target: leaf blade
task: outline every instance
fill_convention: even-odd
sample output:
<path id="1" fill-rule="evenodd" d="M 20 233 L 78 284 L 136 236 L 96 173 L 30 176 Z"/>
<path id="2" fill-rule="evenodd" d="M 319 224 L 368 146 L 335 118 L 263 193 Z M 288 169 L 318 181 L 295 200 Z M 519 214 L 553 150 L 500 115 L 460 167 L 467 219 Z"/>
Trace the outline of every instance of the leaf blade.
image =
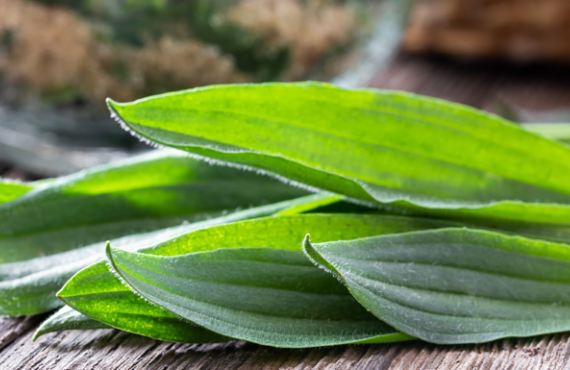
<path id="1" fill-rule="evenodd" d="M 522 337 L 570 330 L 570 305 L 568 299 L 570 291 L 570 276 L 567 269 L 570 265 L 570 251 L 566 245 L 478 230 L 451 228 L 330 243 L 312 244 L 306 239 L 303 247 L 314 262 L 341 276 L 356 299 L 378 317 L 404 332 L 430 342 L 448 344 L 485 342 L 506 337 Z"/>
<path id="2" fill-rule="evenodd" d="M 327 274 L 311 265 L 300 252 L 262 248 L 219 249 L 215 251 L 190 254 L 178 257 L 163 257 L 125 252 L 108 247 L 107 254 L 115 271 L 121 275 L 130 285 L 146 298 L 179 315 L 219 333 L 235 338 L 277 347 L 296 348 L 343 344 L 365 341 L 380 342 L 409 339 L 407 335 L 401 335 L 368 313 L 352 299 L 343 286 Z M 226 271 L 231 271 L 231 276 L 223 276 Z M 210 274 L 212 267 L 216 273 Z"/>
<path id="3" fill-rule="evenodd" d="M 558 207 L 563 214 L 551 222 L 566 224 L 570 214 L 568 180 L 564 174 L 569 173 L 570 150 L 565 146 L 529 133 L 509 122 L 466 107 L 433 99 L 401 93 L 366 90 L 341 90 L 330 85 L 310 83 L 217 86 L 161 95 L 126 104 L 107 102 L 113 113 L 134 132 L 159 143 L 218 160 L 259 168 L 317 188 L 325 189 L 367 202 L 386 204 L 411 211 L 419 208 L 426 214 L 434 210 L 441 215 L 454 217 L 457 209 L 461 217 L 486 219 L 489 206 L 504 219 L 514 221 L 529 221 L 508 209 L 503 212 L 503 204 L 526 207 L 526 213 L 547 212 L 552 204 L 561 203 Z M 529 153 L 528 147 L 541 148 Z"/>

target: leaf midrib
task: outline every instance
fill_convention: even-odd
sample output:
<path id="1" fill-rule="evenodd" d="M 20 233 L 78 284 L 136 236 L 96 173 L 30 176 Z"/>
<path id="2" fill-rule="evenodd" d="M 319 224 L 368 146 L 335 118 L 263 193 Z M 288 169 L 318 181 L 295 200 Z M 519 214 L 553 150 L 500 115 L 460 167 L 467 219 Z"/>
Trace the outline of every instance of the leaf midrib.
<path id="1" fill-rule="evenodd" d="M 498 321 L 519 322 L 527 322 L 528 318 L 524 319 L 504 318 L 491 318 L 477 317 L 458 315 L 445 315 L 440 313 L 434 312 L 427 310 L 420 310 L 416 308 L 412 307 L 408 305 L 398 303 L 384 297 L 381 298 L 385 300 L 392 303 L 393 305 L 405 307 L 411 310 L 421 313 L 427 313 L 431 315 L 438 316 L 443 318 L 454 317 L 459 317 L 474 318 L 482 320 L 494 320 Z M 446 332 L 441 332 L 433 330 L 425 331 L 427 330 L 421 330 L 429 333 L 436 333 L 446 335 L 462 336 L 463 334 L 452 333 Z M 498 334 L 505 338 L 504 331 L 496 332 L 486 332 L 486 331 L 482 333 L 491 334 Z M 533 319 L 534 322 L 546 321 L 553 320 L 550 318 L 543 319 Z M 475 332 L 465 332 L 465 335 L 478 334 L 482 331 L 477 331 Z M 375 292 L 363 286 L 362 288 L 367 290 L 376 296 Z M 396 320 L 403 325 L 410 327 L 410 325 L 405 323 L 400 320 Z M 564 320 L 570 322 L 570 318 Z M 395 325 L 390 323 L 386 323 L 389 325 Z M 398 327 L 393 326 L 398 330 Z"/>
<path id="2" fill-rule="evenodd" d="M 502 277 L 507 277 L 513 279 L 524 281 L 538 282 L 545 283 L 565 285 L 570 285 L 570 280 L 560 281 L 534 278 L 525 278 L 519 275 L 505 274 L 488 270 L 484 270 L 475 268 L 441 263 L 432 263 L 411 261 L 391 260 L 365 260 L 356 258 L 344 257 L 335 257 L 335 261 L 344 260 L 367 262 L 377 262 L 391 264 L 411 264 L 421 266 L 441 267 L 459 270 L 462 270 L 480 273 L 493 276 Z"/>
<path id="3" fill-rule="evenodd" d="M 347 294 L 320 293 L 318 292 L 307 292 L 290 289 L 274 287 L 261 286 L 243 283 L 239 283 L 221 282 L 209 280 L 197 279 L 193 279 L 182 277 L 167 275 L 151 270 L 145 268 L 137 264 L 137 266 L 158 275 L 164 276 L 176 279 L 189 280 L 193 282 L 202 283 L 214 284 L 222 286 L 226 286 L 233 287 L 231 286 L 257 288 L 277 291 L 292 292 L 314 296 L 321 297 L 336 297 L 347 298 L 351 296 Z M 138 280 L 150 285 L 154 285 L 139 279 L 135 277 L 129 273 L 129 275 Z M 179 294 L 169 291 L 170 293 L 175 295 L 180 296 Z M 198 301 L 202 302 L 202 301 L 195 299 Z M 164 290 L 166 289 L 158 288 Z"/>
<path id="4" fill-rule="evenodd" d="M 299 318 L 299 317 L 270 314 L 261 312 L 230 308 L 202 300 L 192 298 L 191 300 L 210 306 L 218 307 L 222 309 L 251 314 L 272 318 L 280 318 L 293 320 L 319 322 L 371 322 L 371 320 L 356 320 L 352 319 L 342 320 L 327 319 L 327 320 L 322 319 L 316 320 L 314 317 L 310 318 Z M 175 305 L 183 309 L 191 311 L 195 314 L 207 317 L 213 320 L 219 321 L 236 327 L 245 328 L 249 330 L 254 330 L 265 334 L 261 329 L 254 329 L 251 327 L 240 326 L 230 321 L 223 320 L 221 317 L 216 317 L 208 315 L 204 312 L 199 312 L 194 310 L 190 310 L 180 305 Z M 169 292 L 171 294 L 176 297 L 183 297 L 179 295 Z M 315 334 L 309 336 L 319 336 L 322 334 Z M 175 304 L 169 303 L 173 306 Z M 188 298 L 187 296 L 182 298 Z M 271 333 L 277 333 L 276 331 Z"/>
<path id="5" fill-rule="evenodd" d="M 425 116 L 419 115 L 407 110 L 400 110 L 383 107 L 376 105 L 372 108 L 359 105 L 352 105 L 344 104 L 344 101 L 334 101 L 323 99 L 319 99 L 314 96 L 312 96 L 307 99 L 319 103 L 325 103 L 351 109 L 360 109 L 358 110 L 386 113 L 398 116 L 403 116 L 413 118 L 430 126 L 443 128 L 485 141 L 509 149 L 526 154 L 525 150 L 505 145 L 505 141 L 497 141 L 490 138 L 477 135 L 459 130 L 456 128 L 448 125 L 449 121 L 440 119 L 432 115 L 427 120 Z M 471 114 L 483 115 L 488 119 L 495 121 L 500 121 L 500 123 L 510 128 L 517 128 L 513 123 L 491 115 L 484 114 L 483 112 L 457 104 L 451 103 L 452 105 L 456 105 L 467 111 Z M 237 113 L 247 115 L 249 114 L 240 110 L 220 109 L 198 109 L 178 108 L 178 110 L 188 111 L 189 110 L 202 111 L 215 111 L 229 113 Z M 436 99 L 432 99 L 423 97 L 426 101 L 435 105 L 441 109 L 441 103 Z M 386 95 L 409 98 L 408 94 L 396 93 Z M 183 91 L 172 94 L 172 96 L 188 94 L 188 91 Z M 265 115 L 254 116 L 263 119 L 267 119 Z M 286 122 L 274 121 L 293 125 L 297 127 L 303 127 Z M 144 101 L 152 101 L 154 97 L 150 97 Z M 528 133 L 528 131 L 521 129 L 522 132 Z M 371 90 L 362 89 L 370 93 Z M 167 96 L 161 96 L 156 99 L 162 98 Z M 543 160 L 549 160 L 546 156 Z M 196 90 L 204 93 L 205 89 L 201 91 Z M 372 90 L 372 93 L 376 92 L 377 91 Z M 253 100 L 259 100 L 254 97 Z M 480 125 L 477 127 L 486 127 Z M 143 102 L 142 100 L 137 102 Z"/>
<path id="6" fill-rule="evenodd" d="M 490 297 L 482 295 L 476 295 L 460 292 L 444 291 L 432 289 L 402 285 L 386 282 L 385 281 L 372 279 L 365 276 L 355 274 L 349 271 L 344 270 L 343 279 L 345 274 L 349 274 L 358 278 L 378 283 L 395 287 L 401 287 L 413 290 L 447 294 L 455 296 L 460 296 L 471 297 L 475 299 L 480 298 L 499 302 L 504 301 L 541 306 L 545 306 L 554 305 L 558 307 L 568 307 L 570 310 L 570 302 L 563 303 L 555 302 L 540 302 L 524 300 L 504 299 L 499 299 L 494 297 Z M 444 315 L 427 310 L 422 311 L 417 310 L 421 312 L 428 312 L 444 316 L 465 317 L 471 318 L 474 316 L 460 315 Z M 416 309 L 411 306 L 395 302 L 382 295 L 382 298 L 395 304 L 404 306 L 409 308 Z M 377 295 L 374 291 L 370 290 L 363 284 L 357 283 L 356 285 L 360 286 Z M 355 278 L 347 278 L 354 282 Z M 520 320 L 529 320 L 527 319 L 517 319 Z M 335 268 L 339 269 L 336 265 Z M 497 320 L 503 320 L 502 319 L 495 319 Z M 568 319 L 570 322 L 570 317 Z"/>

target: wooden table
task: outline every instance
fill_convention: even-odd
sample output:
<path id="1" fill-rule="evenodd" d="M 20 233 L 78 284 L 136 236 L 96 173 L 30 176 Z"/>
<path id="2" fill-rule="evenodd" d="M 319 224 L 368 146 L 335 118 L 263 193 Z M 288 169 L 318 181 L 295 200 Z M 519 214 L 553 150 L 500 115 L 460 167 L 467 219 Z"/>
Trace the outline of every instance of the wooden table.
<path id="1" fill-rule="evenodd" d="M 444 369 L 464 370 L 519 369 L 570 369 L 570 338 L 568 334 L 533 338 L 499 341 L 483 345 L 439 346 L 418 341 L 383 345 L 361 345 L 330 347 L 305 350 L 275 349 L 238 341 L 212 345 L 193 345 L 162 342 L 114 330 L 72 331 L 46 335 L 33 344 L 31 338 L 34 328 L 41 319 L 34 317 L 21 318 L 7 318 L 0 324 L 1 332 L 0 368 L 4 369 L 75 370 L 87 369 L 126 370 L 143 369 L 147 370 L 172 369 L 212 370 L 217 369 L 324 369 L 390 369 L 413 370 Z"/>
<path id="2" fill-rule="evenodd" d="M 484 345 L 440 346 L 417 341 L 396 344 L 343 346 L 305 350 L 293 350 L 275 349 L 238 341 L 212 345 L 192 345 L 161 342 L 115 330 L 71 331 L 46 335 L 34 343 L 30 338 L 38 325 L 47 315 L 19 318 L 0 318 L 0 369 L 78 370 L 83 369 L 190 369 L 194 370 L 205 369 L 389 369 L 416 370 L 441 369 L 449 370 L 534 369 L 570 369 L 570 334 L 498 341 Z M 570 106 L 570 69 L 559 67 L 538 68 L 501 65 L 456 63 L 433 57 L 401 56 L 373 81 L 372 86 L 410 91 L 460 102 L 480 108 L 486 108 L 499 98 L 529 109 L 551 109 Z M 22 171 L 0 163 L 0 175 L 23 178 Z"/>

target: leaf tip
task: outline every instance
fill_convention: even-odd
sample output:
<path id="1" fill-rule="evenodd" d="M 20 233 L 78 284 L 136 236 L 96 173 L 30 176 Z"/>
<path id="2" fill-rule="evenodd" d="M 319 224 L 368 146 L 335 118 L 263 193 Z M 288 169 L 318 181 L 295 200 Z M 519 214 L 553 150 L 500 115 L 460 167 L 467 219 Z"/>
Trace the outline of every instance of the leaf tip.
<path id="1" fill-rule="evenodd" d="M 315 252 L 310 239 L 310 235 L 311 234 L 307 233 L 304 238 L 302 244 L 303 252 L 312 260 L 314 260 L 313 256 Z"/>
<path id="2" fill-rule="evenodd" d="M 33 341 L 31 342 L 36 342 L 36 341 L 42 334 L 38 328 L 34 334 L 31 339 Z"/>
<path id="3" fill-rule="evenodd" d="M 330 263 L 326 259 L 312 244 L 310 240 L 310 234 L 307 234 L 303 241 L 303 251 L 308 258 L 318 267 L 330 273 L 342 282 L 344 283 L 344 278 L 340 272 Z"/>
<path id="4" fill-rule="evenodd" d="M 107 241 L 106 243 L 105 250 L 106 257 L 111 261 L 112 261 L 112 248 L 110 242 L 111 241 Z"/>
<path id="5" fill-rule="evenodd" d="M 109 108 L 110 109 L 111 109 L 118 105 L 118 103 L 109 97 L 105 99 L 105 102 Z"/>
<path id="6" fill-rule="evenodd" d="M 64 296 L 65 297 L 64 291 L 66 290 L 67 284 L 67 283 L 62 287 L 61 287 L 59 291 L 55 293 L 56 298 L 60 298 L 59 299 L 65 302 Z"/>
<path id="7" fill-rule="evenodd" d="M 122 125 L 125 124 L 123 121 L 119 112 L 119 107 L 120 109 L 121 104 L 115 101 L 110 98 L 106 98 L 105 102 L 110 112 L 112 120 L 113 119 Z"/>

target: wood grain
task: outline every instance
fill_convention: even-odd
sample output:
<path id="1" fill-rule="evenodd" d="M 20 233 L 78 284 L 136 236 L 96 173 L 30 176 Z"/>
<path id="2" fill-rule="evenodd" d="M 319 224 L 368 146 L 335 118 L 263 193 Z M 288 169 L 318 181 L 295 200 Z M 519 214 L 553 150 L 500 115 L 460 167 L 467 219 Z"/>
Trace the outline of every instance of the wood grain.
<path id="1" fill-rule="evenodd" d="M 517 369 L 570 369 L 570 337 L 566 334 L 524 339 L 506 340 L 483 345 L 443 346 L 429 344 L 418 341 L 397 344 L 340 346 L 307 350 L 276 349 L 238 341 L 212 345 L 193 345 L 162 342 L 114 330 L 71 331 L 47 335 L 31 343 L 32 329 L 27 324 L 30 318 L 17 319 L 5 319 L 2 323 L 2 333 L 9 326 L 14 333 L 21 329 L 18 337 L 0 350 L 1 369 L 76 370 L 90 369 L 129 370 L 190 369 L 194 370 L 233 369 L 331 369 L 379 369 L 417 370 L 440 369 L 466 370 Z"/>

